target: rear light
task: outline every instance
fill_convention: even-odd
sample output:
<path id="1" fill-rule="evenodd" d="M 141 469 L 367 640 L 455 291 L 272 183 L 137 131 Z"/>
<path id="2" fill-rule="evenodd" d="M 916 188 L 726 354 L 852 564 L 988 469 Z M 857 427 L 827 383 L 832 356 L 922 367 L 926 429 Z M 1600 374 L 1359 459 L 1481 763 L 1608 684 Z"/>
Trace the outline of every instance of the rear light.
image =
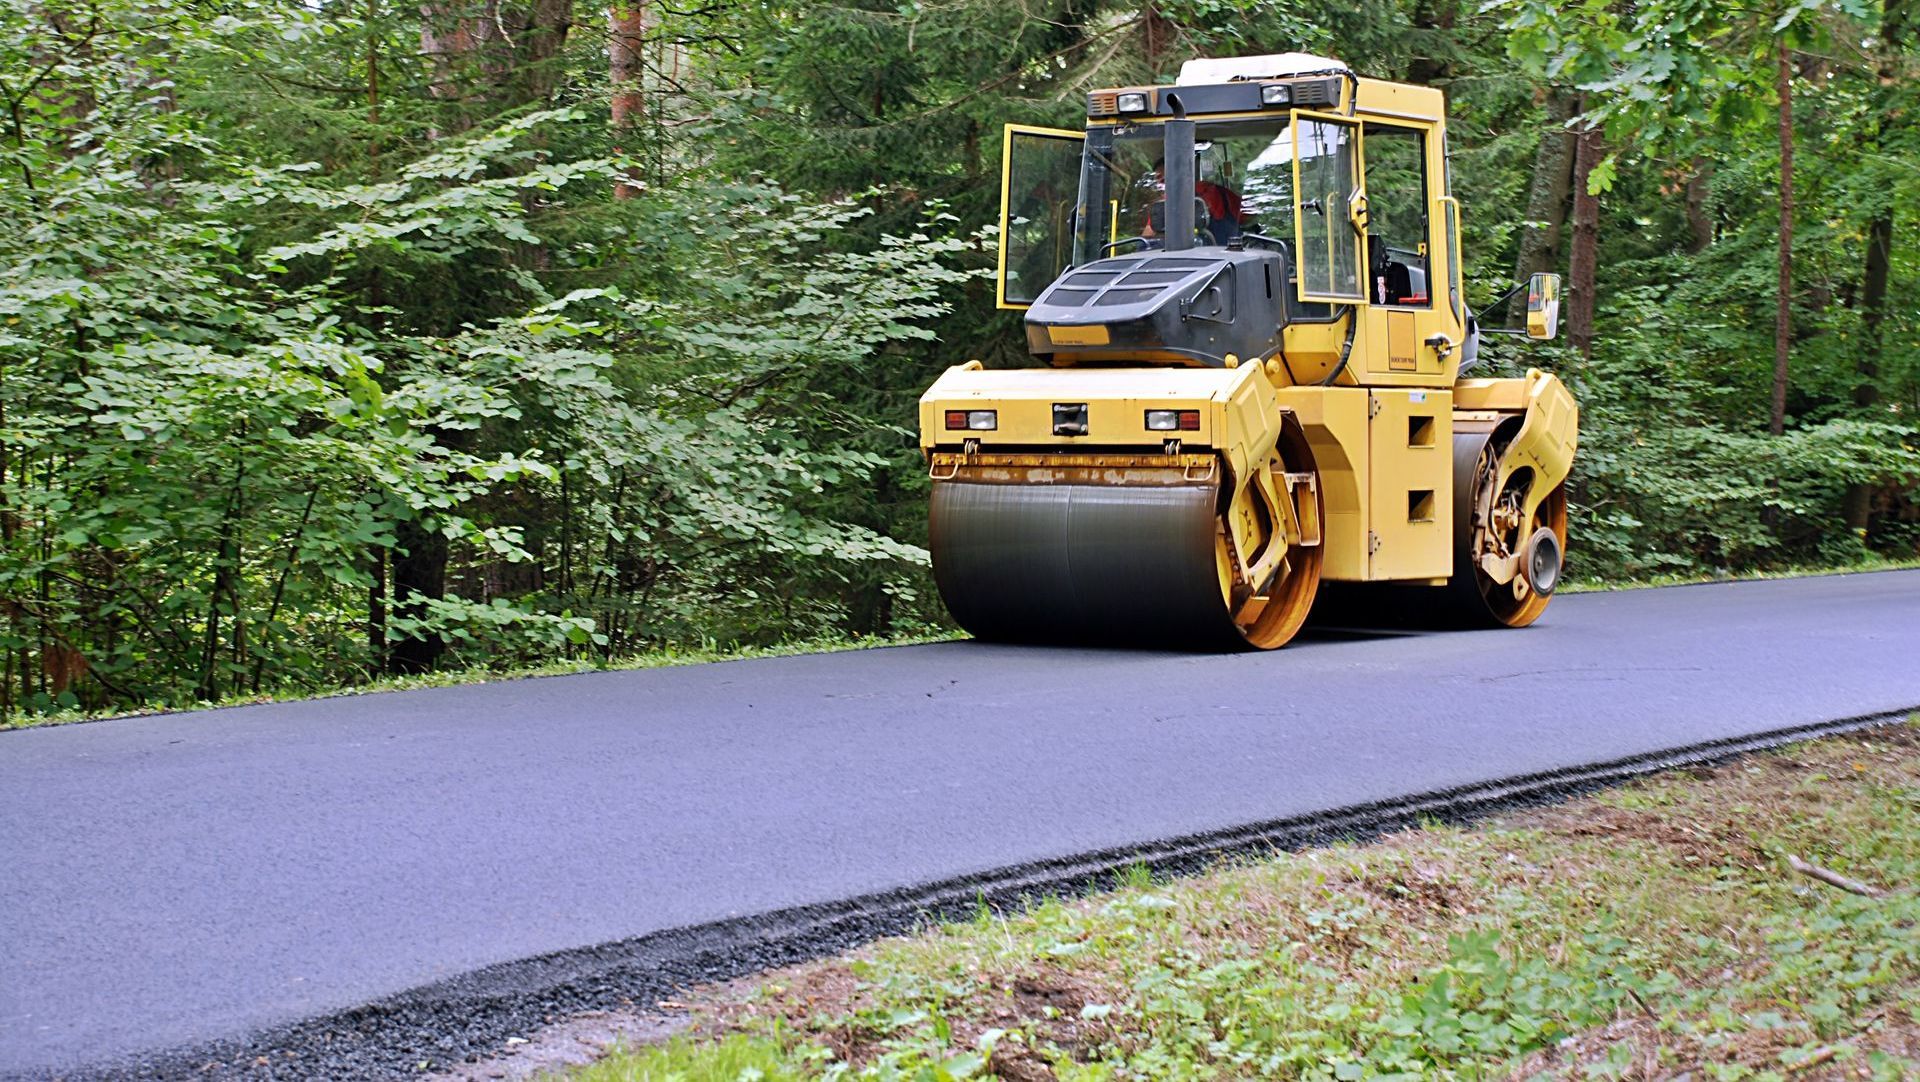
<path id="1" fill-rule="evenodd" d="M 1145 427 L 1152 431 L 1200 431 L 1200 412 L 1196 410 L 1177 410 L 1156 409 L 1145 411 Z"/>
<path id="2" fill-rule="evenodd" d="M 950 430 L 997 430 L 997 410 L 946 410 L 945 415 L 945 427 Z"/>

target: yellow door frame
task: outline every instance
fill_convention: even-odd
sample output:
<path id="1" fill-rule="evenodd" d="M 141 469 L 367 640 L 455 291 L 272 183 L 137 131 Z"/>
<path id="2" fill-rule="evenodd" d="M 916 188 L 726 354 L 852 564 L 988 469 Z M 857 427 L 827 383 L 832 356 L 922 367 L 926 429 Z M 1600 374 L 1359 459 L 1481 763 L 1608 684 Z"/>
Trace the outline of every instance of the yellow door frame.
<path id="1" fill-rule="evenodd" d="M 1310 292 L 1304 261 L 1305 219 L 1301 186 L 1303 151 L 1301 137 L 1303 119 L 1351 127 L 1354 158 L 1353 162 L 1352 189 L 1347 199 L 1366 199 L 1363 128 L 1360 118 L 1333 113 L 1297 109 L 1290 112 L 1289 127 L 1293 145 L 1293 192 L 1295 235 L 1295 259 L 1302 264 L 1297 270 L 1297 291 L 1299 300 L 1304 303 L 1365 304 L 1368 296 L 1364 281 L 1359 281 L 1355 295 Z M 1364 279 L 1363 245 L 1360 240 L 1349 238 L 1356 261 L 1356 278 Z M 1341 223 L 1353 229 L 1346 205 L 1338 208 Z M 1328 257 L 1329 285 L 1333 282 L 1333 248 L 1330 237 Z M 1322 207 L 1322 216 L 1331 227 L 1335 212 L 1334 208 Z"/>
<path id="2" fill-rule="evenodd" d="M 1001 193 L 996 280 L 996 308 L 1004 310 L 1025 311 L 1030 305 L 1026 303 L 1009 303 L 1006 297 L 1007 251 L 1007 240 L 1010 221 L 1010 189 L 1013 141 L 1017 135 L 1035 136 L 1070 140 L 1084 144 L 1086 132 L 1029 125 L 1008 124 L 1003 127 L 1003 145 L 1001 179 Z"/>
<path id="3" fill-rule="evenodd" d="M 1366 373 L 1365 381 L 1373 386 L 1439 387 L 1451 384 L 1457 373 L 1462 330 L 1449 301 L 1449 284 L 1458 258 L 1457 232 L 1449 222 L 1440 123 L 1400 115 L 1381 117 L 1361 111 L 1363 146 L 1389 132 L 1416 135 L 1421 157 L 1422 186 L 1418 193 L 1426 223 L 1421 241 L 1427 256 L 1427 305 L 1379 304 L 1370 275 L 1365 283 L 1368 295 L 1362 331 L 1353 351 L 1355 369 Z M 1372 259 L 1362 256 L 1369 269 Z"/>
<path id="4" fill-rule="evenodd" d="M 1419 194 L 1427 227 L 1421 241 L 1428 265 L 1428 304 L 1436 309 L 1444 306 L 1435 287 L 1441 262 L 1437 253 L 1442 246 L 1451 247 L 1451 241 L 1445 237 L 1442 188 L 1436 165 L 1434 123 L 1400 117 L 1382 118 L 1362 113 L 1358 116 L 1362 123 L 1363 156 L 1368 127 L 1415 134 L 1419 139 L 1423 182 Z M 1371 290 L 1371 283 L 1363 283 L 1369 305 L 1379 306 Z M 1368 250 L 1363 237 L 1362 264 L 1368 263 Z M 1420 306 L 1388 305 L 1394 308 Z"/>

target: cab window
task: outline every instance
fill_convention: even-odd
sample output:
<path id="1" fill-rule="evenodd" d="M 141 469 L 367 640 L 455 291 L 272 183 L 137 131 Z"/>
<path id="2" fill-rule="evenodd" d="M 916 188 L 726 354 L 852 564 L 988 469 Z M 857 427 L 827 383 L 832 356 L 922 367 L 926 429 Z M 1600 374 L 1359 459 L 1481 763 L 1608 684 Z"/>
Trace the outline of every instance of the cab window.
<path id="1" fill-rule="evenodd" d="M 1432 305 L 1430 227 L 1424 130 L 1368 123 L 1364 131 L 1365 188 L 1368 202 L 1367 264 L 1369 301 L 1377 305 L 1427 307 Z"/>
<path id="2" fill-rule="evenodd" d="M 1250 244 L 1289 249 L 1293 240 L 1292 143 L 1286 115 L 1227 121 L 1200 121 L 1196 127 L 1196 244 L 1224 244 L 1243 237 Z M 1164 132 L 1159 124 L 1103 126 L 1091 129 L 1081 185 L 1080 235 L 1076 245 L 1076 265 L 1162 246 L 1160 202 L 1165 198 L 1162 162 Z"/>

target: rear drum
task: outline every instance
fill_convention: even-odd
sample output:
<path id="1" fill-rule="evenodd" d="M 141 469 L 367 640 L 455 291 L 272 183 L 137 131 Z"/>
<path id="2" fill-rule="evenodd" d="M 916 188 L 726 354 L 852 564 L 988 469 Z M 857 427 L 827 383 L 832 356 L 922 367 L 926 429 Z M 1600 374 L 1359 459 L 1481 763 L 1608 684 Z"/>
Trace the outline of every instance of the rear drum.
<path id="1" fill-rule="evenodd" d="M 1477 562 L 1473 537 L 1482 505 L 1523 507 L 1533 475 L 1519 470 L 1490 501 L 1482 498 L 1497 475 L 1498 459 L 1517 427 L 1510 425 L 1492 432 L 1455 434 L 1455 568 L 1446 588 L 1457 616 L 1471 626 L 1527 627 L 1540 617 L 1552 596 L 1531 590 L 1524 569 L 1509 583 L 1495 582 Z M 1526 542 L 1539 528 L 1551 531 L 1562 554 L 1566 546 L 1567 503 L 1564 481 L 1549 492 L 1529 519 L 1495 526 L 1499 543 L 1507 552 L 1523 554 Z"/>

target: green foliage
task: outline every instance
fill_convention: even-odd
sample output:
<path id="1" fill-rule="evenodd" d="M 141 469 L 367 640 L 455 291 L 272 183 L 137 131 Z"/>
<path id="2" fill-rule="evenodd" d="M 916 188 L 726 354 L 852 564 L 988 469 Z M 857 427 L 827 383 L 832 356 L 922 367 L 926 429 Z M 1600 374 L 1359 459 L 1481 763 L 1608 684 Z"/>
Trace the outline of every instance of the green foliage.
<path id="1" fill-rule="evenodd" d="M 1909 305 L 1882 302 L 1876 312 L 1867 295 L 1870 233 L 1920 198 L 1912 176 L 1881 171 L 1894 158 L 1913 161 L 1912 81 L 1915 56 L 1909 5 L 1806 1 L 1750 9 L 1678 0 L 1627 7 L 1595 1 L 1571 8 L 1525 0 L 1496 0 L 1485 7 L 1509 32 L 1505 48 L 1536 77 L 1580 91 L 1587 117 L 1603 126 L 1611 149 L 1588 183 L 1603 199 L 1599 337 L 1589 363 L 1572 362 L 1582 403 L 1582 450 L 1575 477 L 1576 567 L 1590 576 L 1618 579 L 1660 570 L 1747 569 L 1860 559 L 1870 545 L 1895 556 L 1912 555 L 1920 436 L 1914 425 L 1920 334 Z M 1796 222 L 1794 336 L 1787 434 L 1774 440 L 1762 435 L 1769 391 L 1778 209 L 1776 58 L 1781 47 L 1808 50 L 1794 55 L 1797 203 L 1812 210 Z M 1893 298 L 1916 283 L 1912 246 L 1897 245 L 1887 271 Z M 1866 529 L 1848 529 L 1842 509 L 1851 498 Z M 1692 201 L 1693 223 L 1674 213 Z"/>
<path id="2" fill-rule="evenodd" d="M 1759 427 L 1768 378 L 1764 360 L 1755 360 L 1752 322 L 1764 319 L 1731 259 L 1726 273 L 1687 280 L 1680 273 L 1705 261 L 1664 258 L 1648 262 L 1657 284 L 1614 290 L 1604 301 L 1600 319 L 1612 328 L 1587 362 L 1569 354 L 1558 362 L 1581 402 L 1581 445 L 1572 490 L 1579 543 L 1569 555 L 1574 574 L 1617 581 L 1669 572 L 1851 563 L 1868 556 L 1867 539 L 1845 528 L 1838 511 L 1850 485 L 1863 485 L 1892 501 L 1920 480 L 1920 436 L 1899 410 L 1869 412 L 1846 408 L 1804 409 L 1801 423 L 1775 438 Z M 1912 539 L 1887 522 L 1878 536 L 1883 550 L 1912 555 Z M 1851 391 L 1849 379 L 1834 388 L 1836 398 Z"/>
<path id="3" fill-rule="evenodd" d="M 1739 11 L 1692 0 L 1640 5 L 1394 3 L 1343 9 L 1274 0 L 747 4 L 655 10 L 638 126 L 611 131 L 601 9 L 503 0 L 488 22 L 457 4 L 128 4 L 121 0 L 0 3 L 0 712 L 90 710 L 323 687 L 430 669 L 602 661 L 675 643 L 756 644 L 922 628 L 944 620 L 923 567 L 925 474 L 911 436 L 917 394 L 948 363 L 1024 363 L 1018 321 L 992 308 L 982 230 L 993 218 L 1001 122 L 1077 124 L 1090 86 L 1169 79 L 1188 56 L 1307 49 L 1347 57 L 1368 73 L 1443 84 L 1451 96 L 1453 185 L 1464 202 L 1469 294 L 1487 301 L 1506 288 L 1523 232 L 1548 93 L 1579 92 L 1611 140 L 1591 187 L 1603 194 L 1600 334 L 1591 360 L 1557 359 L 1584 402 L 1571 559 L 1589 577 L 1772 567 L 1914 551 L 1920 318 L 1904 299 L 1920 288 L 1909 218 L 1920 197 L 1912 5 L 1796 2 Z M 1789 434 L 1764 437 L 1775 201 L 1770 58 L 1779 34 L 1800 50 L 1800 273 Z M 1886 304 L 1869 309 L 1863 268 L 1870 236 L 1894 218 Z M 1511 371 L 1547 360 L 1499 343 L 1486 351 Z M 1866 507 L 1866 531 L 1847 527 L 1842 505 Z"/>
<path id="4" fill-rule="evenodd" d="M 0 250 L 10 288 L 0 295 L 4 532 L 6 710 L 171 702 L 360 680 L 390 664 L 405 642 L 436 642 L 447 664 L 513 666 L 559 657 L 624 653 L 658 641 L 764 642 L 843 628 L 839 596 L 856 574 L 879 584 L 915 620 L 922 549 L 841 517 L 845 492 L 897 457 L 906 431 L 838 393 L 930 337 L 922 322 L 947 310 L 940 294 L 964 277 L 940 263 L 959 249 L 950 220 L 929 207 L 912 234 L 849 242 L 847 229 L 869 211 L 689 169 L 634 200 L 608 200 L 617 159 L 552 153 L 583 120 L 578 108 L 526 112 L 432 145 L 378 178 L 237 157 L 159 95 L 105 104 L 120 82 L 82 55 L 58 71 L 93 83 L 65 87 L 54 104 L 90 95 L 102 103 L 78 128 L 50 106 L 11 148 L 26 182 L 0 184 L 10 228 Z M 133 22 L 122 62 L 140 73 L 223 60 L 240 23 L 179 44 Z M 440 550 L 454 589 L 411 593 L 401 565 Z M 26 52 L 75 47 L 58 29 Z M 8 9 L 16 28 L 37 25 L 37 8 Z"/>

